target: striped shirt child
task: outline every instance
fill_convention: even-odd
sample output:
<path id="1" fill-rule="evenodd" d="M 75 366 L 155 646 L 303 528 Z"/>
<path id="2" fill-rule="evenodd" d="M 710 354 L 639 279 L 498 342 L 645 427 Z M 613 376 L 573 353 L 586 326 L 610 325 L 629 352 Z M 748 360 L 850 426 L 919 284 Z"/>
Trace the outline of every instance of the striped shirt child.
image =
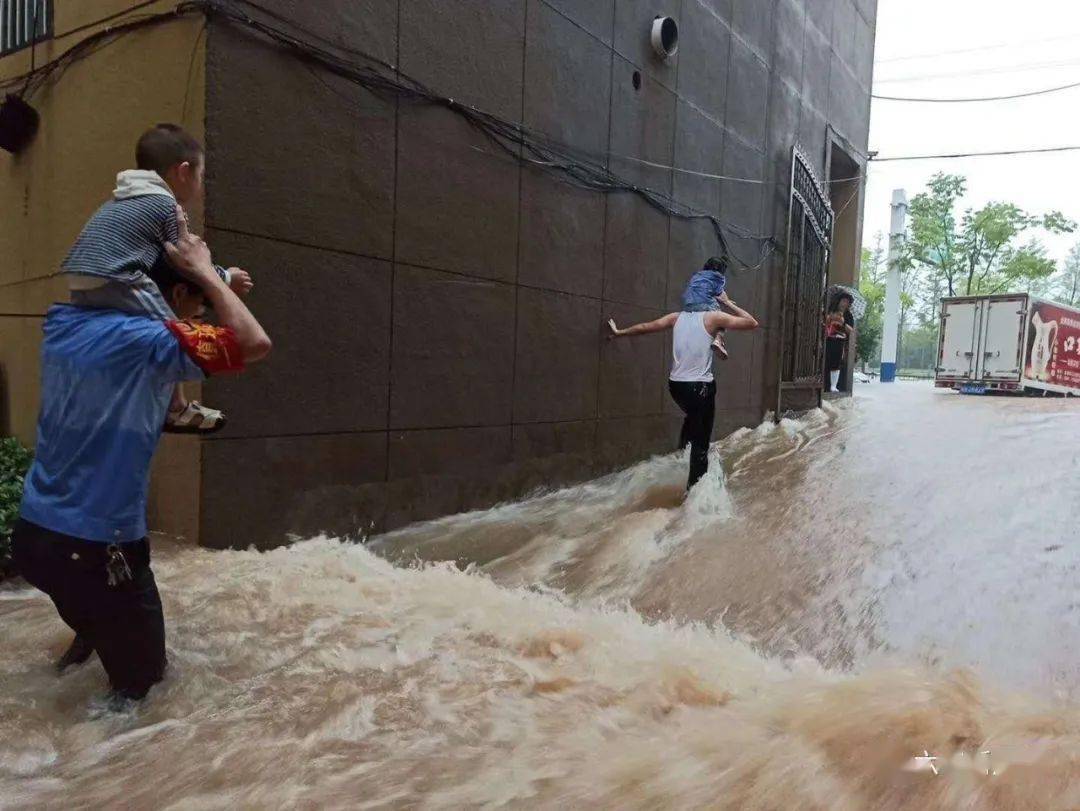
<path id="1" fill-rule="evenodd" d="M 156 172 L 148 170 L 127 170 L 119 173 L 112 199 L 103 204 L 90 218 L 62 264 L 62 271 L 68 278 L 72 303 L 80 306 L 113 309 L 170 321 L 176 317 L 148 273 L 157 262 L 165 261 L 163 242 L 175 242 L 178 237 L 176 199 L 168 185 Z M 228 284 L 229 272 L 216 265 L 219 274 Z"/>

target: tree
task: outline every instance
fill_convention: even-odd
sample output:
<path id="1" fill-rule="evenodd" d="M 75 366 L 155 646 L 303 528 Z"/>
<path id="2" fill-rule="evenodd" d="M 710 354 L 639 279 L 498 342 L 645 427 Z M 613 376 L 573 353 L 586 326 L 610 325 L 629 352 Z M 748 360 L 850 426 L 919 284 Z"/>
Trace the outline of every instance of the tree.
<path id="1" fill-rule="evenodd" d="M 1080 305 L 1080 243 L 1078 243 L 1070 250 L 1063 269 L 1049 280 L 1049 283 L 1036 289 L 1030 290 L 1033 294 L 1046 297 L 1067 305 L 1074 306 Z"/>
<path id="2" fill-rule="evenodd" d="M 937 173 L 929 182 L 926 191 L 919 193 L 913 198 L 909 207 L 910 226 L 905 246 L 906 260 L 925 271 L 927 276 L 937 276 L 944 281 L 950 296 L 954 294 L 962 269 L 955 211 L 956 204 L 966 191 L 966 180 L 960 176 Z"/>
<path id="3" fill-rule="evenodd" d="M 905 258 L 939 294 L 956 295 L 993 294 L 1048 278 L 1055 272 L 1055 264 L 1036 240 L 1023 238 L 1036 229 L 1052 234 L 1071 233 L 1077 225 L 1055 210 L 1044 215 L 1030 215 L 1012 203 L 991 202 L 978 209 L 966 209 L 958 220 L 956 208 L 966 191 L 966 181 L 962 176 L 938 173 L 929 182 L 926 190 L 914 197 L 909 208 L 911 223 Z"/>
<path id="4" fill-rule="evenodd" d="M 883 246 L 883 235 L 879 232 L 875 237 L 875 247 L 873 251 L 864 247 L 862 252 L 859 289 L 867 303 L 866 311 L 860 320 L 856 335 L 856 353 L 864 369 L 867 361 L 880 356 L 884 317 L 884 306 L 887 283 L 888 267 Z M 900 347 L 910 312 L 916 304 L 916 299 L 911 292 L 915 279 L 909 263 L 901 256 L 901 280 L 899 326 L 897 338 L 897 351 L 899 356 Z"/>
<path id="5" fill-rule="evenodd" d="M 882 333 L 886 267 L 884 255 L 882 234 L 877 233 L 874 252 L 863 247 L 861 257 L 859 290 L 866 300 L 866 311 L 857 326 L 856 337 L 856 355 L 864 370 L 868 361 L 873 360 L 880 352 L 880 342 Z"/>

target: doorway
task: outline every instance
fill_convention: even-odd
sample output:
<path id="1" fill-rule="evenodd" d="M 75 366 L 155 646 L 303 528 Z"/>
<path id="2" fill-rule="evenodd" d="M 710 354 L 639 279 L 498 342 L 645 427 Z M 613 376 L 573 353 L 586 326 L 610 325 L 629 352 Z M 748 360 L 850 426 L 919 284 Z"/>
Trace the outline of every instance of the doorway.
<path id="1" fill-rule="evenodd" d="M 853 156 L 856 152 L 834 132 L 829 132 L 827 161 L 828 192 L 833 215 L 833 225 L 829 255 L 827 287 L 841 285 L 857 291 L 859 283 L 861 214 L 863 182 L 861 166 Z M 856 356 L 855 341 L 850 341 L 843 353 L 837 387 L 841 392 L 851 393 Z M 830 385 L 829 362 L 831 353 L 827 351 L 823 371 L 823 384 L 826 392 Z M 826 301 L 824 306 L 829 309 L 834 302 Z"/>

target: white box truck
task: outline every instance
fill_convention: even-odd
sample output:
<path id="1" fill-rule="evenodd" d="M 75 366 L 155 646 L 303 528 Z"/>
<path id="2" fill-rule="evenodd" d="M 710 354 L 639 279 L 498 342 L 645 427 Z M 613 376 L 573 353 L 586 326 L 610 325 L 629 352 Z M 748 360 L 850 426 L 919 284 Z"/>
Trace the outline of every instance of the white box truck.
<path id="1" fill-rule="evenodd" d="M 1039 299 L 1027 294 L 1003 294 L 999 295 L 945 298 L 941 300 L 938 359 L 935 371 L 935 385 L 964 393 L 1021 392 L 1080 396 L 1080 309 Z"/>

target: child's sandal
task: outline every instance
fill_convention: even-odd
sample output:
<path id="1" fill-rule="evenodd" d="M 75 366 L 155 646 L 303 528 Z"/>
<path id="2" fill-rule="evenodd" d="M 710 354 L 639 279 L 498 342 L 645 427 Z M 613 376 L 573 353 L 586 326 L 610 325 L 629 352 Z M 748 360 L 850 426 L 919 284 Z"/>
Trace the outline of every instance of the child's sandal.
<path id="1" fill-rule="evenodd" d="M 163 431 L 170 433 L 193 434 L 208 434 L 216 432 L 225 426 L 227 417 L 220 411 L 202 406 L 198 401 L 190 401 L 182 411 L 169 411 Z"/>

